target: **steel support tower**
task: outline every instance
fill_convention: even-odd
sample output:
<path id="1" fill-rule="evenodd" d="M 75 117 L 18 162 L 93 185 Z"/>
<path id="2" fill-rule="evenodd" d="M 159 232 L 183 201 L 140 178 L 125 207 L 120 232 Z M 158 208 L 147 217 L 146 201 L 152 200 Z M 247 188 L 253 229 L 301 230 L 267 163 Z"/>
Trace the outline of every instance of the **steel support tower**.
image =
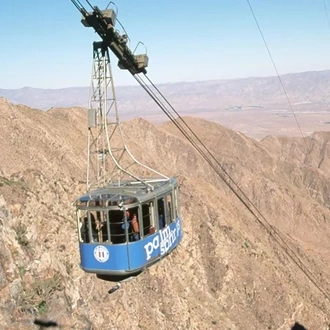
<path id="1" fill-rule="evenodd" d="M 148 182 L 153 181 L 166 181 L 170 179 L 164 175 L 137 161 L 128 149 L 125 143 L 119 120 L 115 90 L 108 47 L 104 41 L 93 42 L 93 63 L 88 111 L 88 148 L 87 183 L 87 191 L 98 188 L 107 186 L 110 182 L 118 182 L 119 186 L 123 180 L 131 179 L 134 182 L 143 182 L 148 190 L 153 188 Z M 151 179 L 141 178 L 135 173 L 153 173 L 153 177 L 157 174 L 157 179 Z M 140 166 L 140 170 L 136 169 Z"/>

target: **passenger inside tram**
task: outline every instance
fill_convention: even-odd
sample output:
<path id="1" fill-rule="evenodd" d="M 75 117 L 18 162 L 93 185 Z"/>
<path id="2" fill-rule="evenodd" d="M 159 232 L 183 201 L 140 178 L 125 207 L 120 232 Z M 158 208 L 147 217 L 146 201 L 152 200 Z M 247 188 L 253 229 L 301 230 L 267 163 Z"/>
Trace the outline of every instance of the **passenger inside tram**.
<path id="1" fill-rule="evenodd" d="M 80 230 L 81 240 L 85 243 L 89 243 L 90 241 L 90 229 L 88 221 L 88 216 L 87 214 L 83 216 L 80 218 L 81 224 Z M 92 228 L 91 234 L 92 238 L 92 242 L 97 242 L 98 240 L 98 234 L 97 225 L 95 220 L 95 216 L 91 213 L 90 212 L 91 226 L 91 230 Z"/>
<path id="2" fill-rule="evenodd" d="M 84 216 L 80 218 L 81 225 L 80 230 L 81 240 L 85 243 L 89 243 L 89 233 L 88 224 L 88 220 L 87 216 Z"/>
<path id="3" fill-rule="evenodd" d="M 138 241 L 140 239 L 139 232 L 139 224 L 138 219 L 136 214 L 134 214 L 131 222 L 131 226 L 132 236 L 135 241 Z"/>
<path id="4" fill-rule="evenodd" d="M 160 214 L 159 217 L 159 230 L 160 230 L 165 227 L 165 223 L 163 214 Z"/>
<path id="5" fill-rule="evenodd" d="M 92 241 L 94 242 L 98 242 L 99 240 L 99 224 L 98 226 L 99 221 L 97 224 L 95 217 L 93 213 L 90 213 L 91 220 L 92 236 Z"/>
<path id="6" fill-rule="evenodd" d="M 126 211 L 126 218 L 127 222 L 125 222 L 125 216 L 123 219 L 123 223 L 122 227 L 124 231 L 127 226 L 129 241 L 137 241 L 140 239 L 139 230 L 139 221 L 137 215 L 137 213 L 138 209 L 136 208 L 129 210 Z"/>
<path id="7" fill-rule="evenodd" d="M 154 233 L 153 221 L 151 224 L 151 215 L 149 209 L 146 204 L 142 213 L 143 217 L 142 221 L 139 220 L 138 215 L 139 207 L 132 208 L 126 211 L 125 215 L 123 215 L 123 211 L 119 210 L 102 211 L 96 210 L 89 210 L 80 217 L 80 233 L 81 241 L 85 243 L 90 243 L 94 242 L 118 244 L 125 243 L 127 238 L 130 243 L 141 239 L 140 234 L 140 226 L 145 236 Z M 126 226 L 127 228 L 127 234 L 126 231 Z"/>
<path id="8" fill-rule="evenodd" d="M 162 199 L 159 199 L 157 204 L 158 208 L 158 213 L 159 219 L 158 217 L 159 225 L 159 230 L 163 229 L 165 227 L 165 223 L 164 208 L 164 198 L 160 198 Z"/>

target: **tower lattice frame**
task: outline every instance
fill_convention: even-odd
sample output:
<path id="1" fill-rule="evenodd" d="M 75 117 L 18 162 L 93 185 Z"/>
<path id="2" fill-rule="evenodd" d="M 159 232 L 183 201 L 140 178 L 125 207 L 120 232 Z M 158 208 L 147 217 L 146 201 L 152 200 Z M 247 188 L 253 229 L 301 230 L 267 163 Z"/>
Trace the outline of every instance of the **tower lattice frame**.
<path id="1" fill-rule="evenodd" d="M 121 181 L 128 178 L 134 182 L 141 182 L 145 184 L 147 189 L 153 189 L 149 182 L 162 181 L 168 181 L 168 177 L 136 160 L 129 150 L 125 142 L 118 114 L 117 102 L 109 52 L 108 48 L 103 41 L 93 43 L 93 62 L 88 111 L 88 147 L 87 182 L 87 191 L 97 188 L 105 187 L 112 182 L 116 182 L 120 185 Z M 132 172 L 134 165 L 143 167 L 144 171 L 157 175 L 157 179 L 143 179 Z"/>

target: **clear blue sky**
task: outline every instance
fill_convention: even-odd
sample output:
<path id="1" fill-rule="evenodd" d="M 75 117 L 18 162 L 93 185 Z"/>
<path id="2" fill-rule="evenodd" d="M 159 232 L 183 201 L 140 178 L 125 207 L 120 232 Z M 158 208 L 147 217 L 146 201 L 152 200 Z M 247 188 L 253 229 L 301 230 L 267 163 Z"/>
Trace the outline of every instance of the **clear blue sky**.
<path id="1" fill-rule="evenodd" d="M 118 18 L 125 27 L 132 41 L 132 49 L 140 39 L 147 45 L 149 60 L 148 74 L 151 80 L 158 83 L 276 75 L 246 0 L 115 0 L 119 11 Z M 92 29 L 85 28 L 80 22 L 80 14 L 70 0 L 1 0 L 0 5 L 1 18 L 0 23 L 0 88 L 18 88 L 26 86 L 42 88 L 57 88 L 89 85 L 92 63 L 92 42 L 99 39 Z M 280 74 L 305 71 L 330 69 L 330 31 L 325 9 L 326 4 L 330 18 L 330 0 L 250 0 Z M 127 71 L 114 70 L 116 85 L 131 85 L 136 82 Z M 101 9 L 106 7 L 109 1 L 99 0 L 89 0 Z M 85 0 L 80 1 L 87 7 Z M 116 58 L 112 62 L 116 67 Z"/>

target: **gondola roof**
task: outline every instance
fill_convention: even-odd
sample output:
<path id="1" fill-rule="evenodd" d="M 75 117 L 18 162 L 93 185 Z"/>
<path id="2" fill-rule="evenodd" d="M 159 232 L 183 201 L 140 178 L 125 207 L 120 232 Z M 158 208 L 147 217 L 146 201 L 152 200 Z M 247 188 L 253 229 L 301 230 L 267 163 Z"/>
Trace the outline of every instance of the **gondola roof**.
<path id="1" fill-rule="evenodd" d="M 148 183 L 148 186 L 144 183 L 130 180 L 120 181 L 120 183 L 112 183 L 107 186 L 102 188 L 98 188 L 87 193 L 81 196 L 77 199 L 76 204 L 82 204 L 90 202 L 98 202 L 102 201 L 104 203 L 108 202 L 108 205 L 117 205 L 122 202 L 124 204 L 131 204 L 144 201 L 150 199 L 151 196 L 158 196 L 163 194 L 176 185 L 176 178 L 171 178 L 167 180 L 151 179 L 146 179 L 145 182 Z"/>

